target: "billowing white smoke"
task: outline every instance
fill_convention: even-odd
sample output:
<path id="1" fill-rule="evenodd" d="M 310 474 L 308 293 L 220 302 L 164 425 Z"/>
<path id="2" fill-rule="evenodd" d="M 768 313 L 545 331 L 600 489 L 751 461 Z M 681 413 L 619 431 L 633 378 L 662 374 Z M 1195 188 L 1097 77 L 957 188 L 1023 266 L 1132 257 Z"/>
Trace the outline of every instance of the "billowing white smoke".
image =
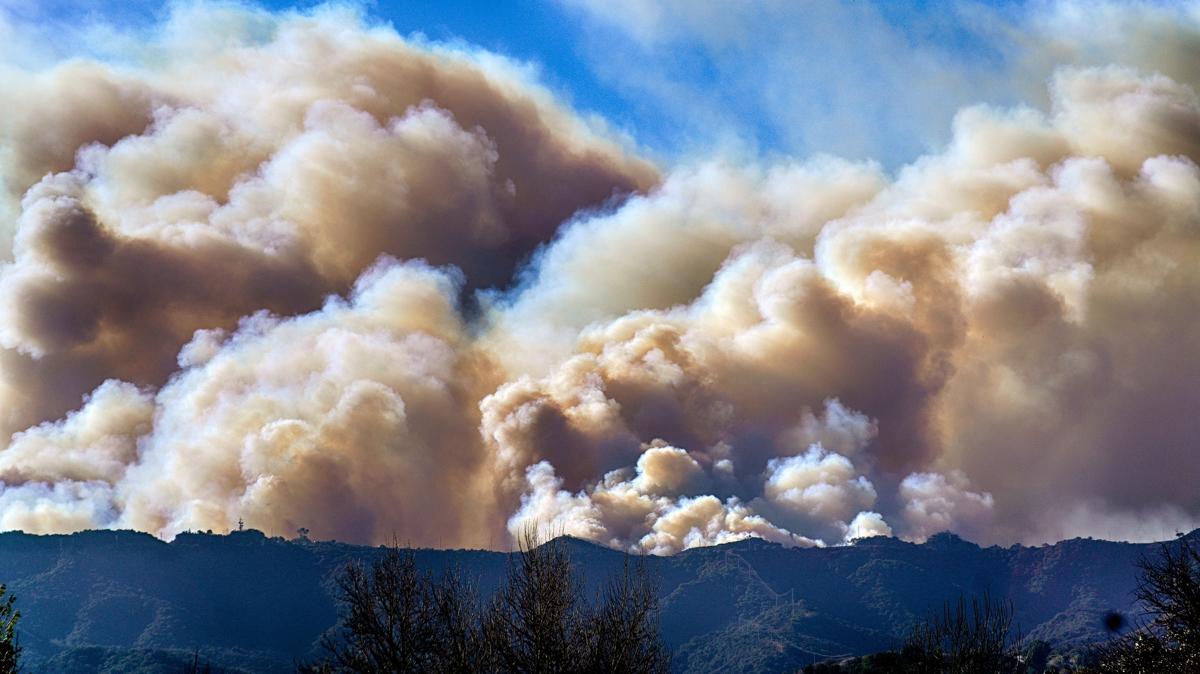
<path id="1" fill-rule="evenodd" d="M 828 545 L 888 533 L 919 540 L 947 528 L 988 543 L 1103 532 L 1126 536 L 1141 512 L 1161 530 L 1193 524 L 1200 510 L 1194 440 L 1200 433 L 1200 107 L 1193 81 L 1117 67 L 1059 70 L 1051 86 L 1051 111 L 969 108 L 958 113 L 951 145 L 887 177 L 877 166 L 824 158 L 751 167 L 712 160 L 659 171 L 572 115 L 512 66 L 494 57 L 412 44 L 338 10 L 290 18 L 199 6 L 175 14 L 151 66 L 118 68 L 79 60 L 32 72 L 7 65 L 0 89 L 4 119 L 0 169 L 14 212 L 10 260 L 0 272 L 0 426 L 13 437 L 0 456 L 0 527 L 44 532 L 128 526 L 168 537 L 186 529 L 230 529 L 239 519 L 277 535 L 307 526 L 315 536 L 376 542 L 397 538 L 420 545 L 505 547 L 510 532 L 533 525 L 655 554 L 752 536 L 797 545 Z M 267 37 L 204 45 L 178 43 L 194 23 L 253 23 Z"/>

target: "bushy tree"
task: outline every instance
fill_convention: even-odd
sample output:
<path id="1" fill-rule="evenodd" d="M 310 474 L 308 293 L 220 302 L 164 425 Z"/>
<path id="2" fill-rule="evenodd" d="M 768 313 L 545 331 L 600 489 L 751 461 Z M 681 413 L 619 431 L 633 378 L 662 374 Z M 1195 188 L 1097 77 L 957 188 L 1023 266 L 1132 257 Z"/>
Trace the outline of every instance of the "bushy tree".
<path id="1" fill-rule="evenodd" d="M 409 672 L 456 673 L 460 672 L 535 673 L 564 672 L 624 672 L 654 674 L 669 671 L 670 656 L 658 633 L 658 595 L 643 562 L 626 561 L 622 572 L 611 579 L 593 604 L 585 600 L 581 575 L 575 569 L 562 538 L 539 545 L 532 530 L 521 536 L 518 553 L 511 556 L 507 576 L 490 602 L 481 605 L 473 583 L 466 581 L 457 568 L 447 569 L 439 580 L 418 570 L 413 552 L 391 549 L 368 570 L 360 565 L 350 565 L 338 580 L 344 610 L 338 632 L 323 640 L 326 661 L 300 668 L 310 673 Z"/>
<path id="2" fill-rule="evenodd" d="M 449 568 L 438 581 L 418 569 L 412 551 L 391 548 L 368 569 L 359 564 L 349 564 L 338 580 L 343 612 L 338 634 L 324 638 L 322 644 L 327 656 L 325 662 L 300 668 L 306 672 L 372 673 L 381 672 L 422 672 L 450 674 L 475 671 L 473 664 L 481 645 L 477 603 L 472 585 L 464 580 L 456 568 Z"/>
<path id="3" fill-rule="evenodd" d="M 484 645 L 480 614 L 481 609 L 475 584 L 464 577 L 458 566 L 447 568 L 439 582 L 433 585 L 432 600 L 436 671 L 446 674 L 467 674 L 478 671 L 478 662 L 489 659 L 480 655 Z"/>
<path id="4" fill-rule="evenodd" d="M 15 607 L 15 597 L 8 593 L 5 585 L 0 584 L 0 674 L 10 674 L 19 670 L 19 661 L 22 649 L 18 642 L 16 627 L 22 614 Z"/>
<path id="5" fill-rule="evenodd" d="M 494 598 L 485 621 L 485 635 L 495 665 L 500 671 L 527 674 L 582 671 L 587 661 L 587 618 L 580 578 L 573 570 L 568 552 L 561 539 L 540 545 L 532 532 L 526 531 L 520 541 L 520 553 L 511 559 L 506 581 Z"/>
<path id="6" fill-rule="evenodd" d="M 491 604 L 484 624 L 491 669 L 508 673 L 569 672 L 618 672 L 654 674 L 670 670 L 670 655 L 658 632 L 658 593 L 643 560 L 634 561 L 626 554 L 622 571 L 610 578 L 593 604 L 588 605 L 583 594 L 583 579 L 574 567 L 563 538 L 540 544 L 534 530 L 526 530 L 519 540 L 519 553 L 511 558 L 507 578 Z"/>
<path id="7" fill-rule="evenodd" d="M 1133 632 L 1098 649 L 1095 670 L 1103 673 L 1156 674 L 1193 674 L 1200 671 L 1200 545 L 1182 537 L 1179 541 L 1162 545 L 1156 556 L 1144 559 L 1139 564 L 1141 576 L 1135 595 L 1145 608 L 1149 622 Z"/>
<path id="8" fill-rule="evenodd" d="M 1024 672 L 1024 668 L 1017 656 L 1020 638 L 1013 636 L 1013 614 L 1011 603 L 992 600 L 986 592 L 982 598 L 971 598 L 969 609 L 965 598 L 960 597 L 956 603 L 946 602 L 941 612 L 915 624 L 901 652 L 906 672 L 917 674 L 975 674 L 981 672 L 1000 674 Z"/>
<path id="9" fill-rule="evenodd" d="M 588 621 L 589 669 L 594 672 L 626 672 L 632 674 L 658 674 L 670 671 L 670 654 L 660 637 L 657 619 L 658 603 L 657 587 L 650 578 L 643 559 L 633 563 L 627 555 L 621 572 L 610 579 L 596 608 Z"/>

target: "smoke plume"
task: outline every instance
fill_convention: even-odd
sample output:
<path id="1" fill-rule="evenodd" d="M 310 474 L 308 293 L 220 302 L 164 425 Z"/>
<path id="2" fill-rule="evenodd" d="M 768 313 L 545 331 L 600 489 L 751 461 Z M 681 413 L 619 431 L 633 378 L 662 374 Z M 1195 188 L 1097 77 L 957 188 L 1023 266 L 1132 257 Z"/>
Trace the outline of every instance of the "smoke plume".
<path id="1" fill-rule="evenodd" d="M 1046 109 L 967 107 L 956 114 L 950 144 L 888 175 L 876 164 L 822 157 L 751 164 L 715 158 L 659 168 L 607 129 L 574 113 L 518 66 L 497 56 L 406 40 L 343 9 L 285 16 L 201 5 L 176 11 L 137 64 L 74 59 L 43 67 L 5 65 L 0 80 L 0 175 L 9 211 L 0 281 L 0 429 L 11 438 L 0 455 L 0 528 L 47 532 L 122 526 L 160 535 L 245 524 L 284 536 L 303 526 L 322 539 L 504 548 L 512 532 L 530 524 L 654 554 L 754 536 L 793 545 L 833 545 L 876 534 L 921 539 L 948 529 L 982 542 L 1038 541 L 1075 535 L 1139 536 L 1138 519 L 1154 522 L 1154 534 L 1200 522 L 1200 414 L 1200 81 L 1187 68 L 1065 67 L 1054 71 Z M 1195 30 L 1165 44 L 1193 55 L 1200 44 Z"/>

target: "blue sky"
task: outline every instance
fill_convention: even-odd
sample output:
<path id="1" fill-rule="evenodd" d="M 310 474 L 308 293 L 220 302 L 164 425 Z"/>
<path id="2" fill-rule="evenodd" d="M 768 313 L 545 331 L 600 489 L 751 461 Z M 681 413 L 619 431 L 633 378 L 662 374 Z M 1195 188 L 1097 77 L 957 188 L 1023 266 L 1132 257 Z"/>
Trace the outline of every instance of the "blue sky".
<path id="1" fill-rule="evenodd" d="M 646 44 L 624 24 L 607 20 L 593 8 L 638 4 L 595 0 L 511 0 L 500 3 L 415 0 L 403 2 L 378 1 L 366 5 L 372 16 L 392 24 L 401 33 L 419 32 L 434 40 L 462 40 L 539 66 L 544 81 L 579 108 L 602 115 L 662 158 L 710 154 L 713 144 L 733 153 L 803 155 L 826 152 L 862 159 L 873 158 L 892 168 L 943 142 L 953 111 L 973 97 L 1006 105 L 1017 97 L 978 91 L 952 96 L 931 119 L 923 104 L 863 109 L 857 97 L 845 93 L 877 87 L 886 96 L 906 73 L 872 71 L 880 60 L 896 58 L 880 51 L 885 45 L 845 40 L 869 23 L 870 39 L 898 41 L 930 61 L 984 69 L 1003 69 L 1007 56 L 988 43 L 985 26 L 971 25 L 948 3 L 764 2 L 738 13 L 750 40 L 715 45 L 697 30 L 670 32 Z M 869 115 L 877 131 L 849 140 L 843 124 Z M 676 23 L 674 16 L 706 2 L 663 3 L 667 24 Z M 826 115 L 839 121 L 835 124 L 816 124 L 791 118 L 790 109 L 801 115 Z M 803 106 L 773 91 L 791 86 L 806 89 Z M 988 8 L 1012 14 L 1020 5 L 1001 3 Z M 272 8 L 290 7 L 289 3 L 273 2 Z"/>
<path id="2" fill-rule="evenodd" d="M 863 2 L 760 0 L 507 0 L 499 3 L 456 0 L 376 0 L 356 3 L 374 22 L 387 23 L 404 35 L 419 33 L 434 41 L 468 43 L 535 65 L 543 81 L 578 109 L 600 115 L 635 140 L 650 155 L 666 163 L 719 153 L 737 158 L 802 157 L 823 153 L 877 161 L 891 170 L 947 143 L 955 112 L 972 103 L 1045 106 L 1050 66 L 1037 57 L 1039 33 L 1062 7 L 1080 6 L 1072 2 Z M 139 0 L 80 2 L 61 0 L 0 0 L 0 8 L 19 20 L 47 25 L 84 20 L 124 28 L 149 26 L 165 17 L 172 4 Z M 266 0 L 253 4 L 273 10 L 305 9 L 319 3 Z M 69 43 L 54 46 L 69 53 Z"/>
<path id="3" fill-rule="evenodd" d="M 501 2 L 484 2 L 472 0 L 377 0 L 346 3 L 361 8 L 372 20 L 390 24 L 403 35 L 419 33 L 432 40 L 444 42 L 464 42 L 539 66 L 544 81 L 581 108 L 604 112 L 606 116 L 620 116 L 621 108 L 612 98 L 612 93 L 596 77 L 580 47 L 586 27 L 582 25 L 580 14 L 553 0 L 505 0 Z M 24 21 L 46 24 L 84 20 L 109 23 L 124 27 L 146 27 L 164 19 L 172 5 L 168 2 L 141 0 L 0 0 L 0 9 Z M 266 0 L 241 3 L 277 11 L 296 10 L 304 11 L 324 3 Z M 65 44 L 60 47 L 68 51 L 72 46 Z"/>

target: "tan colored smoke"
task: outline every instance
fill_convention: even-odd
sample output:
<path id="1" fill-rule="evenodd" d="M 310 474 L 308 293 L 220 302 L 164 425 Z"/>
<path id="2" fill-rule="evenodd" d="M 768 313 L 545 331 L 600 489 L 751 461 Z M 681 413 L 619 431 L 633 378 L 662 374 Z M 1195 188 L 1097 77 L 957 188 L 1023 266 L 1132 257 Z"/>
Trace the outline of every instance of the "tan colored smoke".
<path id="1" fill-rule="evenodd" d="M 329 11 L 316 17 L 280 20 L 270 41 L 203 51 L 177 49 L 150 70 L 130 72 L 93 63 L 69 62 L 39 72 L 17 72 L 0 84 L 0 104 L 6 112 L 4 184 L 13 195 L 23 195 L 8 267 L 0 289 L 0 343 L 6 348 L 0 364 L 9 393 L 2 398 L 7 433 L 61 414 L 107 377 L 158 387 L 175 369 L 176 353 L 197 329 L 234 328 L 239 317 L 263 310 L 287 316 L 317 309 L 327 294 L 344 292 L 382 253 L 458 266 L 470 289 L 507 282 L 516 265 L 575 211 L 654 184 L 656 170 L 598 137 L 500 60 L 414 47 L 388 31 L 363 29 L 356 17 Z M 187 35 L 207 26 L 170 26 L 166 35 Z M 204 17 L 184 12 L 175 21 L 199 21 Z"/>
<path id="2" fill-rule="evenodd" d="M 1119 67 L 1059 70 L 1052 84 L 1050 112 L 969 108 L 958 113 L 952 144 L 888 177 L 876 166 L 824 158 L 759 167 L 712 161 L 659 171 L 576 118 L 512 66 L 493 57 L 413 44 L 341 12 L 302 17 L 253 16 L 271 27 L 269 38 L 186 49 L 164 37 L 161 59 L 135 69 L 78 61 L 3 78 L 0 103 L 23 112 L 4 121 L 3 183 L 20 205 L 0 283 L 0 407 L 11 443 L 0 455 L 0 527 L 44 531 L 130 526 L 166 537 L 187 529 L 230 529 L 239 519 L 277 535 L 307 526 L 319 538 L 503 547 L 511 530 L 533 523 L 623 548 L 662 553 L 754 535 L 793 545 L 827 545 L 885 533 L 919 539 L 948 528 L 988 543 L 1129 530 L 1141 512 L 1166 529 L 1196 522 L 1200 380 L 1200 102 L 1191 82 Z M 175 16 L 175 23 L 213 18 L 198 8 Z M 177 24 L 163 35 L 193 34 Z"/>

